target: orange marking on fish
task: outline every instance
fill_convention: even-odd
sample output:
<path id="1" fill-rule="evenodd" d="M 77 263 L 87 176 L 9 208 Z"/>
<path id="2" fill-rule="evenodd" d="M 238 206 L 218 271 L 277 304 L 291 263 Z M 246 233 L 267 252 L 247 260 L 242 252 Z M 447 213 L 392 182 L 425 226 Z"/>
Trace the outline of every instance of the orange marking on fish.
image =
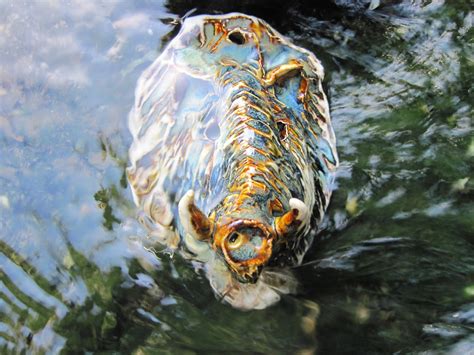
<path id="1" fill-rule="evenodd" d="M 273 44 L 277 44 L 281 43 L 281 41 L 280 39 L 271 29 L 267 28 L 267 32 L 266 33 L 268 34 L 270 42 Z"/>
<path id="2" fill-rule="evenodd" d="M 252 146 L 252 150 L 253 148 L 256 152 L 265 157 L 269 157 L 270 153 L 269 151 L 265 150 L 255 147 Z"/>
<path id="3" fill-rule="evenodd" d="M 209 23 L 213 25 L 214 31 L 214 35 L 221 34 L 219 33 L 227 32 L 224 26 L 220 20 L 207 20 L 207 23 Z"/>
<path id="4" fill-rule="evenodd" d="M 267 133 L 262 131 L 258 129 L 247 124 L 247 122 L 252 120 L 254 118 L 249 118 L 245 116 L 241 116 L 240 119 L 241 117 L 242 122 L 246 124 L 246 130 L 251 130 L 256 134 L 271 140 L 273 132 Z M 241 144 L 242 143 L 246 141 L 246 137 L 238 137 Z"/>
<path id="5" fill-rule="evenodd" d="M 220 34 L 222 35 L 211 45 L 211 43 L 209 44 L 210 50 L 211 53 L 215 52 L 215 51 L 224 38 L 227 36 L 227 31 L 226 29 L 221 22 L 221 21 L 214 20 L 210 20 L 207 22 L 213 25 L 214 33 L 215 37 L 216 36 Z"/>
<path id="6" fill-rule="evenodd" d="M 196 231 L 198 236 L 200 240 L 204 240 L 210 238 L 211 230 L 211 224 L 209 220 L 194 204 L 189 205 L 188 209 L 191 215 L 191 223 Z"/>
<path id="7" fill-rule="evenodd" d="M 273 69 L 268 72 L 265 77 L 262 81 L 265 86 L 270 86 L 274 84 L 279 80 L 286 78 L 288 76 L 293 75 L 294 72 L 299 71 L 304 67 L 299 61 L 295 60 L 290 60 L 288 63 L 280 65 Z"/>
<path id="8" fill-rule="evenodd" d="M 215 52 L 217 48 L 222 41 L 226 36 L 226 34 L 223 34 L 223 36 L 222 34 L 210 49 L 211 54 L 212 53 Z"/>
<path id="9" fill-rule="evenodd" d="M 275 224 L 277 235 L 281 236 L 285 236 L 290 235 L 295 232 L 299 226 L 302 222 L 297 219 L 298 215 L 298 209 L 293 209 L 282 216 L 275 219 Z"/>
<path id="10" fill-rule="evenodd" d="M 269 208 L 272 213 L 275 212 L 279 213 L 283 212 L 283 205 L 279 199 L 277 197 L 269 202 Z"/>
<path id="11" fill-rule="evenodd" d="M 262 31 L 261 24 L 257 22 L 258 23 L 252 22 L 250 25 L 251 30 L 256 34 L 258 39 L 261 39 L 262 35 Z"/>
<path id="12" fill-rule="evenodd" d="M 272 107 L 276 113 L 278 113 L 282 112 L 283 108 L 282 110 L 282 106 L 275 104 L 273 104 Z"/>
<path id="13" fill-rule="evenodd" d="M 251 102 L 248 102 L 247 105 L 247 107 L 253 108 L 255 110 L 265 115 L 267 119 L 271 119 L 271 115 L 269 111 L 266 110 L 259 106 L 258 106 Z"/>
<path id="14" fill-rule="evenodd" d="M 305 99 L 307 94 L 308 88 L 308 81 L 307 79 L 303 77 L 300 84 L 298 96 L 298 100 L 303 103 Z"/>
<path id="15" fill-rule="evenodd" d="M 257 96 L 254 92 L 248 91 L 240 91 L 235 97 L 235 99 L 243 98 L 245 101 L 250 101 L 251 96 L 252 97 L 257 101 L 261 101 L 262 99 L 261 97 Z"/>

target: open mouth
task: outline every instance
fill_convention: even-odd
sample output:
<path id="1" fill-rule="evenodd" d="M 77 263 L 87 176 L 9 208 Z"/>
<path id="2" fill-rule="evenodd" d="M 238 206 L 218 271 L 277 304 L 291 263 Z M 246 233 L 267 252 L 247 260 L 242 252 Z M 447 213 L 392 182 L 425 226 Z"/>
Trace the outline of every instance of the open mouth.
<path id="1" fill-rule="evenodd" d="M 221 251 L 226 263 L 233 274 L 240 282 L 247 282 L 254 283 L 257 281 L 263 266 L 267 264 L 272 254 L 272 246 L 274 237 L 274 233 L 269 226 L 256 220 L 240 219 L 227 224 L 219 228 L 215 236 L 214 243 L 215 248 Z"/>

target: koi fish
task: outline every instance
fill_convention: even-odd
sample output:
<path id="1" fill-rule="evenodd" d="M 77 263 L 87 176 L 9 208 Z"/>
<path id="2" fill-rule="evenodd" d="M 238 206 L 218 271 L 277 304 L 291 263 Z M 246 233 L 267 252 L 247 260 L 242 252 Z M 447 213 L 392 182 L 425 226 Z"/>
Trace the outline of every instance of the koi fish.
<path id="1" fill-rule="evenodd" d="M 130 163 L 127 174 L 135 202 L 143 212 L 143 222 L 158 241 L 172 249 L 179 249 L 186 257 L 206 263 L 211 284 L 216 293 L 235 307 L 244 309 L 263 308 L 279 300 L 278 288 L 289 281 L 284 277 L 278 279 L 279 286 L 272 285 L 279 270 L 299 264 L 312 241 L 316 229 L 329 203 L 334 173 L 338 163 L 335 137 L 331 123 L 328 104 L 322 85 L 324 74 L 322 65 L 312 53 L 295 45 L 261 19 L 238 13 L 189 17 L 183 22 L 181 30 L 139 79 L 135 95 L 135 103 L 129 117 L 129 126 L 134 140 L 129 152 Z"/>

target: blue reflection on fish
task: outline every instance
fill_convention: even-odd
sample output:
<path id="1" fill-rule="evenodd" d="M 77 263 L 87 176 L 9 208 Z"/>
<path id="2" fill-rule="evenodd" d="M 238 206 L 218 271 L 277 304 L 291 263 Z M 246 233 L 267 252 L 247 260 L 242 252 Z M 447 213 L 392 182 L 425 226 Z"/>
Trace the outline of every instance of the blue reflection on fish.
<path id="1" fill-rule="evenodd" d="M 312 53 L 295 45 L 260 19 L 237 13 L 218 16 L 195 16 L 185 20 L 179 33 L 140 78 L 137 86 L 135 104 L 130 114 L 129 125 L 134 139 L 129 154 L 131 164 L 127 171 L 135 202 L 144 213 L 144 222 L 162 244 L 181 251 L 186 257 L 205 263 L 208 277 L 215 292 L 235 307 L 243 309 L 264 308 L 278 301 L 281 293 L 292 292 L 295 282 L 285 267 L 299 264 L 312 241 L 313 236 L 329 202 L 334 175 L 338 160 L 327 100 L 322 88 L 323 67 Z"/>

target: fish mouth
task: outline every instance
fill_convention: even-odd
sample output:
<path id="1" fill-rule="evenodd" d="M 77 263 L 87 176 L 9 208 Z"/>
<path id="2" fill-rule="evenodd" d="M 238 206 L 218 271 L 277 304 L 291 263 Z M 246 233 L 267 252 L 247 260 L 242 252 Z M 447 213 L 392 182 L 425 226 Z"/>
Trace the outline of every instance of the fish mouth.
<path id="1" fill-rule="evenodd" d="M 241 283 L 246 283 L 253 284 L 257 283 L 258 280 L 261 273 L 263 269 L 263 265 L 257 267 L 253 270 L 251 272 L 243 273 L 232 271 L 232 273 L 235 279 Z"/>
<path id="2" fill-rule="evenodd" d="M 217 256 L 211 259 L 209 264 L 205 268 L 207 277 L 209 278 L 211 286 L 218 299 L 229 304 L 238 309 L 247 311 L 267 308 L 280 300 L 281 295 L 290 294 L 295 294 L 298 286 L 298 282 L 292 273 L 288 270 L 272 269 L 264 268 L 261 273 L 256 283 L 244 282 L 239 281 L 229 270 L 223 259 Z"/>
<path id="3" fill-rule="evenodd" d="M 263 268 L 269 261 L 272 255 L 273 243 L 275 233 L 269 225 L 253 219 L 238 219 L 230 222 L 219 227 L 216 232 L 214 239 L 213 247 L 222 255 L 227 266 L 237 280 L 242 283 L 256 283 Z"/>

